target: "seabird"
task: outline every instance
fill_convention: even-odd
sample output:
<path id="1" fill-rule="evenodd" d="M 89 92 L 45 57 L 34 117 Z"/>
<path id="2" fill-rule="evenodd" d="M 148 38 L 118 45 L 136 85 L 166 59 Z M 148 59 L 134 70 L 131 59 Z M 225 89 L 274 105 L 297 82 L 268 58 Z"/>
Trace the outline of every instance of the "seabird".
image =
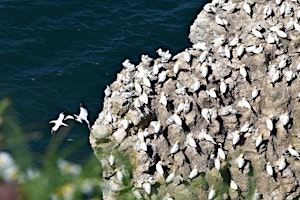
<path id="1" fill-rule="evenodd" d="M 233 47 L 237 45 L 238 44 L 240 39 L 239 38 L 237 35 L 230 41 L 229 46 Z"/>
<path id="2" fill-rule="evenodd" d="M 220 171 L 221 165 L 221 164 L 218 154 L 214 161 L 215 168 L 219 171 Z"/>
<path id="3" fill-rule="evenodd" d="M 151 191 L 151 184 L 147 181 L 143 183 L 142 186 L 147 194 L 150 195 Z"/>
<path id="4" fill-rule="evenodd" d="M 234 150 L 240 140 L 240 131 L 236 130 L 234 133 L 233 140 L 232 139 L 233 144 L 232 142 L 233 146 Z"/>
<path id="5" fill-rule="evenodd" d="M 174 168 L 172 172 L 172 173 L 167 176 L 166 181 L 167 184 L 173 181 L 175 177 L 175 173 L 176 169 Z"/>
<path id="6" fill-rule="evenodd" d="M 260 39 L 263 39 L 264 38 L 261 32 L 257 30 L 258 29 L 254 27 L 252 30 L 252 34 L 256 37 Z"/>
<path id="7" fill-rule="evenodd" d="M 144 85 L 148 87 L 149 88 L 151 88 L 151 82 L 147 76 L 145 76 L 144 75 L 143 80 Z"/>
<path id="8" fill-rule="evenodd" d="M 242 154 L 240 154 L 236 161 L 238 165 L 239 170 L 243 170 L 244 167 L 246 163 L 244 157 L 244 155 Z"/>
<path id="9" fill-rule="evenodd" d="M 234 190 L 238 190 L 238 186 L 235 181 L 231 180 L 230 181 L 230 188 Z"/>
<path id="10" fill-rule="evenodd" d="M 205 79 L 206 78 L 208 74 L 208 70 L 207 63 L 203 63 L 203 65 L 201 65 L 201 69 L 202 75 Z"/>
<path id="11" fill-rule="evenodd" d="M 208 134 L 207 131 L 203 131 L 202 133 L 205 140 L 212 143 L 213 144 L 217 144 L 211 135 Z"/>
<path id="12" fill-rule="evenodd" d="M 281 114 L 279 118 L 282 123 L 283 127 L 286 128 L 287 124 L 288 124 L 290 119 L 289 114 L 290 113 L 286 112 L 282 115 Z"/>
<path id="13" fill-rule="evenodd" d="M 184 60 L 189 64 L 191 60 L 191 54 L 188 49 L 185 49 L 185 51 L 183 53 Z"/>
<path id="14" fill-rule="evenodd" d="M 247 108 L 249 110 L 253 112 L 254 112 L 253 108 L 252 107 L 245 97 L 243 97 L 241 101 L 238 102 L 238 106 Z"/>
<path id="15" fill-rule="evenodd" d="M 246 13 L 251 17 L 252 15 L 252 10 L 250 5 L 247 0 L 245 0 L 244 5 L 243 3 L 243 8 Z"/>
<path id="16" fill-rule="evenodd" d="M 58 117 L 58 119 L 50 121 L 49 123 L 53 123 L 56 124 L 52 127 L 51 132 L 51 134 L 55 134 L 57 130 L 58 130 L 60 126 L 69 126 L 62 121 L 65 120 L 66 114 L 66 112 L 61 112 Z"/>
<path id="17" fill-rule="evenodd" d="M 134 83 L 135 91 L 136 91 L 140 94 L 142 94 L 142 90 L 143 92 L 141 85 L 136 81 L 134 81 Z"/>
<path id="18" fill-rule="evenodd" d="M 206 60 L 209 53 L 209 52 L 210 51 L 206 50 L 204 51 L 200 54 L 200 56 L 198 62 L 202 63 Z"/>
<path id="19" fill-rule="evenodd" d="M 225 56 L 229 59 L 231 59 L 231 51 L 228 45 L 225 45 L 224 50 Z"/>
<path id="20" fill-rule="evenodd" d="M 278 167 L 279 172 L 281 172 L 285 169 L 287 165 L 286 160 L 284 156 L 280 156 L 282 157 L 277 161 Z"/>
<path id="21" fill-rule="evenodd" d="M 270 5 L 266 5 L 268 6 L 265 6 L 264 11 L 263 9 L 264 19 L 266 19 L 270 16 L 272 15 L 273 11 Z"/>
<path id="22" fill-rule="evenodd" d="M 300 160 L 300 156 L 298 152 L 294 149 L 292 145 L 289 145 L 288 150 L 288 151 L 290 154 L 290 155 L 295 157 Z"/>
<path id="23" fill-rule="evenodd" d="M 244 125 L 241 127 L 240 132 L 240 133 L 244 133 L 248 132 L 249 129 L 251 124 L 249 121 L 246 121 Z"/>
<path id="24" fill-rule="evenodd" d="M 204 108 L 201 110 L 201 114 L 204 119 L 208 122 L 209 125 L 210 123 L 210 114 L 209 109 L 205 108 Z"/>
<path id="25" fill-rule="evenodd" d="M 162 165 L 163 164 L 162 161 L 158 161 L 156 165 L 156 170 L 163 178 L 164 176 L 164 171 Z"/>
<path id="26" fill-rule="evenodd" d="M 236 54 L 239 59 L 241 58 L 245 51 L 245 48 L 243 44 L 239 43 L 238 42 L 236 50 Z"/>
<path id="27" fill-rule="evenodd" d="M 167 98 L 164 92 L 162 92 L 160 98 L 159 103 L 160 103 L 166 107 L 167 107 Z"/>
<path id="28" fill-rule="evenodd" d="M 243 65 L 240 67 L 240 73 L 246 82 L 247 80 L 248 82 L 248 74 L 245 67 L 245 64 L 241 64 Z"/>
<path id="29" fill-rule="evenodd" d="M 115 163 L 115 156 L 111 154 L 110 155 L 108 161 L 109 159 L 109 165 L 112 167 Z"/>
<path id="30" fill-rule="evenodd" d="M 88 119 L 88 112 L 84 103 L 82 102 L 80 102 L 80 110 L 79 115 L 74 114 L 75 120 L 79 122 L 80 123 L 84 122 L 82 121 L 86 122 L 87 125 L 89 130 L 91 130 L 90 127 L 90 123 Z"/>
<path id="31" fill-rule="evenodd" d="M 180 139 L 179 141 L 178 139 L 172 147 L 170 151 L 170 154 L 174 154 L 178 152 L 179 148 Z"/>
<path id="32" fill-rule="evenodd" d="M 175 75 L 177 75 L 180 69 L 180 66 L 178 62 L 176 62 L 173 67 L 173 71 Z"/>
<path id="33" fill-rule="evenodd" d="M 179 115 L 178 114 L 177 110 L 172 116 L 174 120 L 177 125 L 182 126 L 182 121 Z"/>
<path id="34" fill-rule="evenodd" d="M 281 72 L 278 70 L 276 70 L 272 77 L 271 81 L 273 88 L 275 84 L 278 80 L 279 80 L 281 76 Z"/>
<path id="35" fill-rule="evenodd" d="M 221 93 L 224 94 L 226 93 L 227 89 L 227 85 L 222 77 L 220 84 L 220 87 L 219 85 Z"/>
<path id="36" fill-rule="evenodd" d="M 193 92 L 197 92 L 200 88 L 201 84 L 201 82 L 197 80 L 194 84 L 193 82 L 192 88 Z"/>
<path id="37" fill-rule="evenodd" d="M 296 74 L 291 70 L 289 70 L 285 72 L 286 79 L 288 86 L 290 85 L 292 81 L 296 78 Z"/>
<path id="38" fill-rule="evenodd" d="M 226 26 L 224 25 L 228 24 L 228 22 L 220 17 L 221 16 L 217 15 L 215 17 L 215 21 L 218 25 L 222 26 Z"/>
<path id="39" fill-rule="evenodd" d="M 189 146 L 194 147 L 192 148 L 197 148 L 197 144 L 194 138 L 193 137 L 193 133 L 189 133 L 188 135 L 187 133 L 186 140 Z"/>
<path id="40" fill-rule="evenodd" d="M 263 133 L 260 133 L 256 139 L 256 144 L 255 142 L 256 147 L 255 147 L 258 152 L 259 150 L 259 148 L 263 141 Z"/>
<path id="41" fill-rule="evenodd" d="M 105 90 L 104 91 L 105 96 L 108 97 L 111 95 L 112 91 L 111 91 L 109 86 L 107 85 Z"/>
<path id="42" fill-rule="evenodd" d="M 193 179 L 194 178 L 198 175 L 198 171 L 197 166 L 194 166 L 193 170 L 191 171 L 189 175 L 189 179 Z"/>
<path id="43" fill-rule="evenodd" d="M 257 89 L 257 86 L 254 86 L 254 87 L 251 94 L 252 98 L 252 101 L 253 103 L 258 96 L 259 94 L 259 89 Z"/>
<path id="44" fill-rule="evenodd" d="M 278 24 L 270 28 L 271 31 L 276 32 L 277 35 L 282 38 L 287 38 L 287 34 L 279 28 L 279 25 Z"/>
<path id="45" fill-rule="evenodd" d="M 221 159 L 225 160 L 226 159 L 226 155 L 224 151 L 220 145 L 220 144 L 219 142 L 219 146 L 217 150 L 217 157 L 218 155 Z"/>
<path id="46" fill-rule="evenodd" d="M 216 193 L 216 191 L 214 189 L 214 185 L 212 185 L 212 187 L 208 195 L 208 199 L 210 200 L 214 198 Z"/>
<path id="47" fill-rule="evenodd" d="M 267 162 L 266 169 L 267 173 L 272 177 L 274 176 L 274 172 L 273 168 L 270 163 L 271 162 Z"/>
<path id="48" fill-rule="evenodd" d="M 272 116 L 268 116 L 270 117 L 266 120 L 267 128 L 270 132 L 272 132 L 274 128 L 273 119 L 273 115 L 270 115 Z"/>

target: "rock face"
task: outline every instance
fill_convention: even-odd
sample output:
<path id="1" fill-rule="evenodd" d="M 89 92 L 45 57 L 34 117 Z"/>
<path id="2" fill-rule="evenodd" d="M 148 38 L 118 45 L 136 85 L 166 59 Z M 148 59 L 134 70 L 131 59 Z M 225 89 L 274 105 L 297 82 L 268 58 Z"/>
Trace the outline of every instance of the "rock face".
<path id="1" fill-rule="evenodd" d="M 106 89 L 103 110 L 94 124 L 90 137 L 90 142 L 104 169 L 103 176 L 106 182 L 103 191 L 104 199 L 116 199 L 123 195 L 133 199 L 207 199 L 215 189 L 214 199 L 294 199 L 300 198 L 300 164 L 298 152 L 300 148 L 299 132 L 300 128 L 300 81 L 298 77 L 300 70 L 300 27 L 299 23 L 300 7 L 298 1 L 230 1 L 215 0 L 206 5 L 191 27 L 189 38 L 194 45 L 173 57 L 168 51 L 158 50 L 158 57 L 153 59 L 143 54 L 139 65 L 131 64 L 129 60 L 123 62 L 124 69 L 118 74 L 117 79 Z M 236 183 L 238 188 L 234 187 L 232 182 Z"/>

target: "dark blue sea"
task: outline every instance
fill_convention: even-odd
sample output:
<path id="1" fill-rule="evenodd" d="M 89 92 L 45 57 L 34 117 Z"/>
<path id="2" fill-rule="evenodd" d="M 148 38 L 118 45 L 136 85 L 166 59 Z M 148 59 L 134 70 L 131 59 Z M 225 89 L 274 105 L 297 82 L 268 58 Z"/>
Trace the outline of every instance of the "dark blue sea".
<path id="1" fill-rule="evenodd" d="M 5 148 L 21 148 L 32 151 L 36 163 L 42 160 L 53 140 L 59 140 L 58 152 L 62 153 L 69 149 L 75 149 L 74 153 L 68 155 L 68 158 L 74 161 L 83 162 L 85 157 L 93 154 L 88 142 L 89 132 L 86 126 L 73 122 L 68 122 L 69 126 L 65 128 L 61 128 L 55 136 L 51 136 L 49 121 L 56 118 L 60 112 L 66 110 L 72 113 L 78 113 L 80 101 L 84 101 L 89 111 L 91 123 L 94 122 L 102 108 L 104 88 L 115 80 L 116 75 L 122 68 L 121 64 L 127 57 L 134 63 L 139 63 L 141 54 L 147 54 L 153 57 L 157 56 L 155 52 L 158 48 L 169 49 L 173 55 L 191 45 L 188 38 L 189 28 L 207 0 L 164 0 L 160 1 L 106 0 L 98 1 L 92 0 L 86 1 L 52 0 L 48 1 L 40 0 L 1 0 L 0 5 L 0 70 L 0 98 L 9 97 L 15 116 L 26 139 L 18 144 Z M 77 141 L 81 141 L 81 145 L 75 145 Z"/>

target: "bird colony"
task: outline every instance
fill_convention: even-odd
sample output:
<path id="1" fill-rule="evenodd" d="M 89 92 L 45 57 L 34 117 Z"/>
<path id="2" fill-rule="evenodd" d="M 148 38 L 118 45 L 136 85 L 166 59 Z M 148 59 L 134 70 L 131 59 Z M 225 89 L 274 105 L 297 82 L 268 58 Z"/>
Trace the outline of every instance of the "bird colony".
<path id="1" fill-rule="evenodd" d="M 181 52 L 174 55 L 168 50 L 159 47 L 154 58 L 142 54 L 140 63 L 134 64 L 128 58 L 122 63 L 123 68 L 113 83 L 105 89 L 105 96 L 103 109 L 92 128 L 90 142 L 96 153 L 101 151 L 107 154 L 97 155 L 103 167 L 107 188 L 103 192 L 105 199 L 116 199 L 120 191 L 124 190 L 124 179 L 129 179 L 133 196 L 138 199 L 299 199 L 300 189 L 300 141 L 299 137 L 300 125 L 300 82 L 299 78 L 300 66 L 300 8 L 297 0 L 268 0 L 264 1 L 244 0 L 229 1 L 223 0 L 214 0 L 205 6 L 191 27 L 189 37 L 193 45 Z M 116 151 L 126 155 L 133 168 L 133 172 L 128 172 L 114 153 Z"/>

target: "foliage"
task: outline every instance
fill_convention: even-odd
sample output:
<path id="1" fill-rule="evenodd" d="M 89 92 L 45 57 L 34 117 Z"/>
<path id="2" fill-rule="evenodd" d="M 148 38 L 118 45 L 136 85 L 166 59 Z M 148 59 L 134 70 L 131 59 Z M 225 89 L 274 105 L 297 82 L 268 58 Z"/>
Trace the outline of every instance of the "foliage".
<path id="1" fill-rule="evenodd" d="M 102 199 L 101 188 L 101 166 L 93 154 L 88 161 L 81 165 L 69 161 L 65 158 L 75 150 L 73 149 L 82 147 L 82 142 L 74 143 L 74 148 L 66 151 L 58 155 L 57 151 L 62 141 L 60 140 L 52 140 L 42 160 L 42 166 L 37 168 L 34 164 L 33 153 L 27 148 L 21 146 L 25 146 L 20 144 L 26 143 L 26 136 L 20 128 L 10 109 L 10 100 L 5 98 L 0 101 L 0 192 L 0 198 L 19 199 L 28 199 L 32 200 L 49 199 L 58 200 L 63 199 L 67 200 L 80 199 Z"/>

